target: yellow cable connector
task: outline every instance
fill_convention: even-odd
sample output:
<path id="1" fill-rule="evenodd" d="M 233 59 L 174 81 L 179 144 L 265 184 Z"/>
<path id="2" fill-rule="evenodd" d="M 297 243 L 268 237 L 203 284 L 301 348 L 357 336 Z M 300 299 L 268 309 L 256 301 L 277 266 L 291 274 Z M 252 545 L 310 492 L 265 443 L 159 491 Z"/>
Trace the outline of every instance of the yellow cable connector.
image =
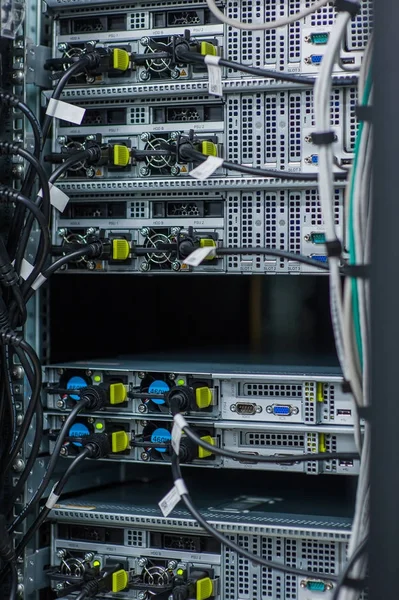
<path id="1" fill-rule="evenodd" d="M 130 250 L 130 246 L 128 241 L 124 239 L 112 239 L 112 259 L 114 260 L 123 261 L 129 259 Z"/>
<path id="2" fill-rule="evenodd" d="M 110 385 L 110 390 L 109 388 L 110 396 L 110 404 L 112 405 L 116 405 L 122 403 L 126 400 L 127 394 L 126 388 L 125 387 L 123 383 L 115 383 Z"/>
<path id="3" fill-rule="evenodd" d="M 316 386 L 316 398 L 317 402 L 324 402 L 324 384 L 322 383 L 317 383 Z"/>
<path id="4" fill-rule="evenodd" d="M 120 570 L 112 574 L 112 592 L 115 593 L 123 590 L 127 587 L 129 578 L 128 573 L 124 570 Z"/>
<path id="5" fill-rule="evenodd" d="M 212 247 L 216 248 L 216 241 L 210 238 L 201 238 L 199 241 L 199 246 L 202 248 L 208 247 Z M 203 259 L 206 260 L 212 260 L 216 257 L 215 256 L 213 252 L 211 252 Z"/>
<path id="6" fill-rule="evenodd" d="M 205 449 L 200 446 L 198 448 L 198 457 L 201 458 L 205 458 L 213 455 L 214 454 L 210 451 Z M 202 435 L 201 440 L 208 443 L 208 444 L 215 445 L 215 441 L 212 437 L 207 435 L 208 436 L 203 436 Z"/>
<path id="7" fill-rule="evenodd" d="M 115 144 L 113 147 L 113 154 L 112 161 L 115 166 L 119 166 L 124 167 L 128 165 L 130 160 L 130 150 L 125 145 Z"/>
<path id="8" fill-rule="evenodd" d="M 112 52 L 112 64 L 113 68 L 122 71 L 126 71 L 129 67 L 130 59 L 130 55 L 126 50 L 115 48 Z"/>
<path id="9" fill-rule="evenodd" d="M 209 407 L 212 403 L 212 392 L 210 388 L 208 387 L 200 387 L 195 390 L 195 394 L 196 404 L 200 409 L 204 409 Z"/>
<path id="10" fill-rule="evenodd" d="M 213 594 L 213 584 L 212 580 L 208 577 L 201 579 L 196 582 L 196 600 L 206 600 L 210 598 Z"/>
<path id="11" fill-rule="evenodd" d="M 217 54 L 217 47 L 209 42 L 203 41 L 202 41 L 200 45 L 200 51 L 201 55 L 211 55 L 216 56 Z"/>
<path id="12" fill-rule="evenodd" d="M 324 433 L 320 433 L 319 436 L 319 451 L 320 453 L 324 453 L 327 451 L 326 446 L 325 434 Z"/>
<path id="13" fill-rule="evenodd" d="M 201 141 L 201 153 L 207 156 L 218 156 L 217 148 L 216 144 L 210 141 Z"/>
<path id="14" fill-rule="evenodd" d="M 118 431 L 111 434 L 111 444 L 112 452 L 115 453 L 123 452 L 129 448 L 129 438 L 128 434 L 124 431 Z"/>

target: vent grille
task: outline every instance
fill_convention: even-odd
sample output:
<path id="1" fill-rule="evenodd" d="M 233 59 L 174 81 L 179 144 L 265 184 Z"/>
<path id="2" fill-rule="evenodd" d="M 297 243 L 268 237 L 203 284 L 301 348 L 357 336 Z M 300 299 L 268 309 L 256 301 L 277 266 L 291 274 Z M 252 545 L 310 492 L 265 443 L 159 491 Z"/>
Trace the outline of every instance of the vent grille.
<path id="1" fill-rule="evenodd" d="M 147 121 L 147 111 L 145 107 L 132 107 L 129 112 L 129 120 L 130 124 L 145 124 Z"/>
<path id="2" fill-rule="evenodd" d="M 335 12 L 334 3 L 330 2 L 325 6 L 321 8 L 315 12 L 311 14 L 311 26 L 320 26 L 333 25 L 335 21 Z M 309 6 L 313 3 L 307 0 L 306 6 Z"/>
<path id="3" fill-rule="evenodd" d="M 130 218 L 148 218 L 148 203 L 144 201 L 132 201 L 129 205 L 129 214 Z"/>
<path id="4" fill-rule="evenodd" d="M 145 534 L 143 531 L 137 530 L 128 530 L 130 529 L 126 530 L 126 544 L 127 546 L 138 547 L 145 547 Z"/>
<path id="5" fill-rule="evenodd" d="M 305 413 L 304 421 L 307 423 L 316 423 L 316 384 L 313 382 L 305 382 L 304 387 L 304 397 L 305 401 L 304 405 Z"/>
<path id="6" fill-rule="evenodd" d="M 230 247 L 239 247 L 240 237 L 241 232 L 240 229 L 240 196 L 238 195 L 229 194 L 227 204 L 228 225 L 227 240 L 227 245 Z M 237 270 L 239 266 L 239 256 L 230 256 L 227 258 L 228 270 Z"/>
<path id="7" fill-rule="evenodd" d="M 296 448 L 301 449 L 305 447 L 305 438 L 304 434 L 294 434 L 259 432 L 247 432 L 242 435 L 244 439 L 244 445 L 251 446 L 260 446 L 280 448 L 285 447 Z"/>
<path id="8" fill-rule="evenodd" d="M 361 4 L 361 10 L 357 16 L 351 22 L 348 29 L 348 42 L 347 46 L 348 50 L 355 50 L 359 51 L 364 49 L 371 34 L 373 22 L 373 5 L 372 0 L 364 0 Z"/>
<path id="9" fill-rule="evenodd" d="M 247 396 L 254 396 L 296 398 L 302 397 L 302 384 L 278 384 L 256 383 L 245 383 L 243 387 L 244 395 Z"/>
<path id="10" fill-rule="evenodd" d="M 323 415 L 323 420 L 327 421 L 331 421 L 335 420 L 335 385 L 329 385 L 325 384 L 323 394 L 324 394 Z"/>
<path id="11" fill-rule="evenodd" d="M 137 13 L 132 13 L 131 12 L 129 22 L 130 20 L 130 29 L 134 30 L 137 29 L 146 29 L 148 26 L 147 17 L 148 13 L 144 12 L 135 12 Z"/>
<path id="12" fill-rule="evenodd" d="M 327 574 L 336 574 L 338 558 L 338 553 L 337 544 L 333 542 L 324 542 L 326 543 L 310 540 L 302 540 L 301 547 L 301 560 L 305 563 L 308 570 Z"/>
<path id="13" fill-rule="evenodd" d="M 265 207 L 265 247 L 273 248 L 277 247 L 277 208 L 276 195 L 266 194 Z"/>
<path id="14" fill-rule="evenodd" d="M 291 193 L 289 201 L 289 251 L 296 253 L 301 253 L 301 197 L 300 193 Z"/>

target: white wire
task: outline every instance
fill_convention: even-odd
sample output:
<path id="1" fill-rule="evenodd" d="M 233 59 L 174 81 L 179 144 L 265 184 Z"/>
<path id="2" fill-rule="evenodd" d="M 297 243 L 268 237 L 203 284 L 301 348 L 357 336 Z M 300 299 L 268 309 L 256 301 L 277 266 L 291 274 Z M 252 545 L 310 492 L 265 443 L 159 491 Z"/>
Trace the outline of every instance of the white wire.
<path id="1" fill-rule="evenodd" d="M 274 29 L 292 24 L 298 20 L 302 19 L 328 4 L 331 0 L 317 0 L 312 5 L 297 13 L 284 17 L 279 18 L 274 21 L 266 23 L 245 23 L 229 17 L 221 12 L 216 5 L 215 0 L 207 0 L 207 4 L 209 9 L 218 20 L 234 28 L 249 31 L 256 31 Z"/>
<path id="2" fill-rule="evenodd" d="M 314 93 L 314 109 L 316 132 L 324 133 L 330 131 L 330 105 L 332 73 L 346 29 L 351 17 L 348 12 L 340 12 L 337 17 L 335 25 L 330 35 L 328 45 L 323 59 L 319 77 L 316 82 Z M 326 241 L 333 241 L 337 239 L 334 217 L 333 151 L 331 145 L 321 145 L 318 150 L 319 164 L 319 196 L 326 229 Z M 330 293 L 331 315 L 338 357 L 345 377 L 349 381 L 345 356 L 345 350 L 343 336 L 343 316 L 342 295 L 338 257 L 331 257 L 329 261 L 330 271 Z"/>

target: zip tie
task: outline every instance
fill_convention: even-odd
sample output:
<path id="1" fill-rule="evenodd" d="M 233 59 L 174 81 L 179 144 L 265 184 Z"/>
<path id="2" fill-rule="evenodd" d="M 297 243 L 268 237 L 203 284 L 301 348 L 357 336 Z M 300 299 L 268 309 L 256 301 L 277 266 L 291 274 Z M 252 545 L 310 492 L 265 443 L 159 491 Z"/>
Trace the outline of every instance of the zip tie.
<path id="1" fill-rule="evenodd" d="M 60 496 L 60 495 L 53 494 L 56 487 L 58 484 L 58 482 L 56 482 L 53 487 L 45 505 L 46 507 L 47 508 L 51 510 L 57 502 Z"/>

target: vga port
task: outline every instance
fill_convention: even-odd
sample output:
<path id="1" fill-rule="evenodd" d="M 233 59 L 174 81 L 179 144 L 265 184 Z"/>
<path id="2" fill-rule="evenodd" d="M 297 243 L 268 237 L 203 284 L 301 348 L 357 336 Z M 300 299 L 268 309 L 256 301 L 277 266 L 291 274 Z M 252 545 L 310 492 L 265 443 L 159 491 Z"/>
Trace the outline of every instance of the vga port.
<path id="1" fill-rule="evenodd" d="M 291 406 L 287 405 L 273 405 L 272 410 L 274 415 L 279 416 L 288 416 L 292 413 L 292 409 Z"/>

